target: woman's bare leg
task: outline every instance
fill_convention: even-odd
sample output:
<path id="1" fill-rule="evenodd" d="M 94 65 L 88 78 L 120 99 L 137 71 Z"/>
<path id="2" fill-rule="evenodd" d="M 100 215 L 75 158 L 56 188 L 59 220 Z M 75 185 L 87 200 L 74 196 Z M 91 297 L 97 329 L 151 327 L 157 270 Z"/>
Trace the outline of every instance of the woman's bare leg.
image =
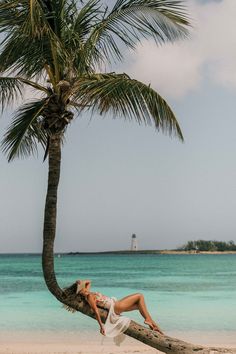
<path id="1" fill-rule="evenodd" d="M 136 310 L 139 310 L 140 314 L 142 315 L 144 319 L 144 323 L 148 325 L 151 329 L 155 330 L 163 334 L 162 332 L 151 316 L 147 309 L 143 295 L 139 293 L 135 294 L 133 294 L 126 297 L 120 300 L 119 300 L 115 303 L 115 307 L 114 309 L 117 314 L 124 312 Z"/>

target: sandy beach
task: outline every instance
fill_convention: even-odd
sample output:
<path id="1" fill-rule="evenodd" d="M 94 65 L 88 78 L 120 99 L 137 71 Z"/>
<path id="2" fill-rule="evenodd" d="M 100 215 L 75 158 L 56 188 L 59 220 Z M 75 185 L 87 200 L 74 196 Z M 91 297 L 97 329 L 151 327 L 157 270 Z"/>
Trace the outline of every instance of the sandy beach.
<path id="1" fill-rule="evenodd" d="M 107 354 L 126 354 L 141 353 L 145 354 L 162 353 L 150 348 L 139 345 L 137 346 L 133 345 L 125 345 L 121 347 L 115 347 L 112 345 L 107 344 L 102 346 L 94 344 L 93 345 L 79 344 L 71 344 L 63 343 L 59 344 L 53 343 L 12 343 L 0 345 L 0 353 L 3 354 L 66 354 L 96 354 L 100 353 Z"/>
<path id="2" fill-rule="evenodd" d="M 0 354 L 95 354 L 99 353 L 108 354 L 124 354 L 141 353 L 148 354 L 161 353 L 156 350 L 149 347 L 133 339 L 126 336 L 124 341 L 119 345 L 115 344 L 111 338 L 102 337 L 97 333 L 92 333 L 92 335 L 87 335 L 72 333 L 28 333 L 20 332 L 12 333 L 0 332 Z"/>
<path id="3" fill-rule="evenodd" d="M 124 341 L 119 346 L 111 338 L 101 337 L 98 333 L 92 332 L 90 335 L 81 333 L 77 333 L 39 332 L 0 332 L 0 354 L 100 354 L 131 354 L 138 353 L 147 354 L 162 353 L 126 336 Z M 185 340 L 212 346 L 225 347 L 236 347 L 236 338 L 235 340 L 225 334 L 209 334 L 202 335 L 202 333 L 189 333 L 185 335 L 175 332 L 177 333 L 170 334 Z"/>

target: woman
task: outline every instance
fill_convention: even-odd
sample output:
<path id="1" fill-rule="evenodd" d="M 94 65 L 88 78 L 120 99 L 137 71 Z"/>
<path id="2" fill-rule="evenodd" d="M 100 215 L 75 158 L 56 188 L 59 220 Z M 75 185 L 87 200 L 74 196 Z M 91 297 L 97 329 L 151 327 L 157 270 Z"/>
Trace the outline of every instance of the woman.
<path id="1" fill-rule="evenodd" d="M 100 333 L 107 336 L 114 337 L 123 332 L 128 328 L 131 320 L 129 318 L 121 316 L 120 317 L 121 313 L 135 310 L 139 310 L 144 319 L 144 323 L 149 326 L 153 330 L 159 332 L 160 334 L 164 334 L 159 327 L 154 321 L 148 311 L 144 300 L 144 296 L 139 293 L 129 295 L 119 300 L 115 298 L 111 298 L 102 294 L 98 292 L 91 292 L 90 289 L 91 285 L 91 281 L 87 280 L 77 280 L 77 287 L 76 294 L 79 294 L 83 296 L 93 310 L 100 327 Z M 105 309 L 109 310 L 107 318 L 105 324 L 102 323 L 99 312 L 97 306 Z"/>

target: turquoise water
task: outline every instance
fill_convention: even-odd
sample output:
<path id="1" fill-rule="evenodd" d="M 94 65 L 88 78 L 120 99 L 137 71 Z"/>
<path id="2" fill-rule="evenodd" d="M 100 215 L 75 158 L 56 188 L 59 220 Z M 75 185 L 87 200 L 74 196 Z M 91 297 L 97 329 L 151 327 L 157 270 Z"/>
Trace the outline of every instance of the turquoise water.
<path id="1" fill-rule="evenodd" d="M 236 255 L 137 255 L 89 255 L 71 256 L 63 255 L 59 258 L 55 257 L 56 269 L 59 283 L 63 287 L 71 284 L 76 278 L 91 278 L 94 289 L 119 298 L 135 292 L 142 292 L 145 296 L 147 304 L 154 318 L 159 321 L 162 328 L 167 331 L 199 331 L 216 332 L 223 331 L 236 332 Z M 70 331 L 94 330 L 97 326 L 96 322 L 79 313 L 73 314 L 66 312 L 46 289 L 42 275 L 41 266 L 41 260 L 39 255 L 0 255 L 0 330 L 29 331 L 33 330 Z M 130 317 L 139 321 L 143 321 L 137 312 L 132 312 Z"/>

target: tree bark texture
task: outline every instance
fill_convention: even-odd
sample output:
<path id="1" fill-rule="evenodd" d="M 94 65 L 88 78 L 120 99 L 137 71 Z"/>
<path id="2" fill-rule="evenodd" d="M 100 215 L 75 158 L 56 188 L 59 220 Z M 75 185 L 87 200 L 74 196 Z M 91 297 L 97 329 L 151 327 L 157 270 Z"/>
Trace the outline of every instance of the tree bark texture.
<path id="1" fill-rule="evenodd" d="M 90 317 L 95 318 L 93 311 L 82 297 L 76 294 L 76 283 L 66 289 L 61 289 L 57 282 L 54 267 L 54 243 L 56 232 L 57 198 L 57 194 L 60 176 L 61 154 L 61 142 L 62 138 L 60 133 L 50 136 L 49 152 L 48 155 L 49 161 L 48 184 L 46 199 L 44 219 L 43 242 L 43 249 L 42 260 L 43 272 L 46 284 L 50 292 L 62 303 Z M 170 353 L 191 354 L 195 353 L 204 354 L 214 354 L 221 353 L 236 354 L 236 349 L 205 347 L 188 343 L 171 337 L 161 335 L 157 332 L 151 330 L 131 320 L 131 323 L 125 334 L 138 340 L 141 342 L 146 344 L 165 353 Z M 103 323 L 105 320 L 107 315 L 107 311 L 103 309 L 99 309 Z"/>
<path id="2" fill-rule="evenodd" d="M 57 203 L 57 194 L 60 176 L 61 156 L 61 139 L 62 141 L 61 132 L 50 136 L 49 145 L 48 158 L 49 162 L 48 179 L 48 185 L 46 197 L 44 217 L 43 240 L 43 246 L 42 263 L 44 278 L 47 286 L 51 293 L 60 301 L 65 297 L 62 290 L 59 286 L 56 279 L 54 268 L 54 243 L 56 232 Z"/>

